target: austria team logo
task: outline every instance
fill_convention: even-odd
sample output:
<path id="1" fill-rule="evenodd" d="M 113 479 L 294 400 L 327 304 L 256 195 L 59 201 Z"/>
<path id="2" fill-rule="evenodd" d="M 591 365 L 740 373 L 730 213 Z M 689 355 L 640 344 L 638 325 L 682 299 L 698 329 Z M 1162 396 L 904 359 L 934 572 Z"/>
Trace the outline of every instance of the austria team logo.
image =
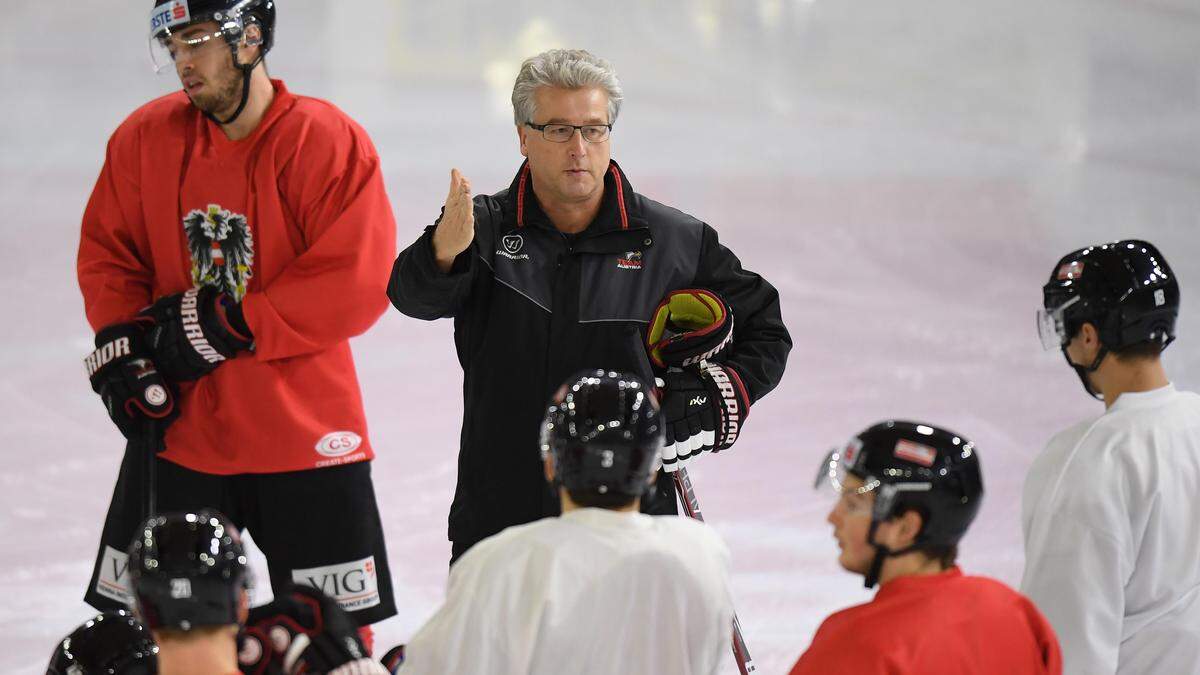
<path id="1" fill-rule="evenodd" d="M 240 302 L 246 293 L 248 280 L 253 276 L 252 269 L 254 250 L 252 235 L 245 216 L 228 211 L 215 204 L 209 204 L 206 210 L 194 209 L 182 219 L 192 262 L 191 273 L 193 285 L 215 287 Z"/>
<path id="2" fill-rule="evenodd" d="M 643 265 L 643 254 L 639 251 L 630 251 L 618 257 L 617 264 L 617 268 L 621 269 L 638 270 L 642 269 Z"/>

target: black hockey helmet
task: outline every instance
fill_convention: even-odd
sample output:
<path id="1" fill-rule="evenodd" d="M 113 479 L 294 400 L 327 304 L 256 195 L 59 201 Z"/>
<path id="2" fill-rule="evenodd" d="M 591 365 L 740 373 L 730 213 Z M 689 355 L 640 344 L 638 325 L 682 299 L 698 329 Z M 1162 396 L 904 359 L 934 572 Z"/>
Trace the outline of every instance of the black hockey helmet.
<path id="1" fill-rule="evenodd" d="M 47 675 L 154 675 L 158 672 L 157 661 L 158 647 L 148 629 L 125 610 L 117 610 L 100 614 L 82 624 L 66 637 L 57 645 L 47 668 Z"/>
<path id="2" fill-rule="evenodd" d="M 224 516 L 215 510 L 205 509 L 194 513 L 173 513 L 149 518 L 136 535 L 129 551 L 129 567 L 137 609 L 143 621 L 152 629 L 167 628 L 190 631 L 193 627 L 239 624 L 240 593 L 247 587 L 247 560 L 237 528 Z"/>
<path id="3" fill-rule="evenodd" d="M 1068 362 L 1075 368 L 1089 394 L 1100 397 L 1085 374 L 1097 369 L 1107 352 L 1143 342 L 1159 343 L 1163 349 L 1174 340 L 1180 301 L 1180 290 L 1173 272 L 1158 249 L 1148 242 L 1139 240 L 1124 240 L 1081 249 L 1064 256 L 1055 266 L 1043 290 L 1043 309 L 1038 312 L 1039 335 L 1045 348 L 1063 350 L 1084 323 L 1092 323 L 1098 331 L 1101 349 L 1093 363 L 1083 366 Z"/>
<path id="4" fill-rule="evenodd" d="M 829 453 L 818 475 L 818 484 L 827 480 L 839 493 L 845 491 L 844 480 L 847 474 L 857 476 L 864 484 L 855 491 L 875 494 L 868 541 L 877 548 L 875 559 L 866 580 L 868 588 L 874 586 L 884 558 L 930 547 L 956 545 L 965 533 L 978 512 L 984 491 L 979 460 L 973 443 L 960 435 L 945 429 L 912 421 L 890 420 L 875 424 L 856 435 L 844 446 Z M 907 511 L 915 510 L 922 516 L 923 526 L 911 547 L 892 552 L 874 542 L 877 525 Z"/>
<path id="5" fill-rule="evenodd" d="M 149 22 L 149 43 L 151 59 L 156 72 L 161 72 L 173 63 L 175 50 L 182 48 L 198 48 L 211 41 L 218 40 L 226 44 L 232 54 L 233 62 L 243 73 L 242 100 L 234 114 L 228 120 L 215 120 L 222 124 L 230 124 L 242 113 L 248 99 L 251 72 L 273 46 L 276 14 L 274 0 L 155 0 Z M 238 46 L 250 25 L 260 26 L 261 38 L 256 42 L 247 42 L 260 46 L 258 57 L 251 63 L 240 63 L 238 53 Z M 188 26 L 209 21 L 216 22 L 215 32 L 183 37 L 179 35 Z"/>
<path id="6" fill-rule="evenodd" d="M 542 456 L 553 455 L 555 462 L 555 481 L 573 493 L 638 497 L 646 491 L 650 480 L 660 465 L 664 433 L 659 407 L 648 386 L 636 376 L 612 371 L 596 370 L 582 373 L 568 381 L 545 414 L 540 441 Z"/>

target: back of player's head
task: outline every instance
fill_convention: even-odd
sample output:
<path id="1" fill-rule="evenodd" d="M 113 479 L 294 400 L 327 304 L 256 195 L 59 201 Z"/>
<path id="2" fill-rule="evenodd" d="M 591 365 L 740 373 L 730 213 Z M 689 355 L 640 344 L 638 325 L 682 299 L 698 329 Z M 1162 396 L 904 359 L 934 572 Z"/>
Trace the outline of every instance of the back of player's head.
<path id="1" fill-rule="evenodd" d="M 835 487 L 841 490 L 843 477 L 850 473 L 863 481 L 862 492 L 872 492 L 875 496 L 872 517 L 873 523 L 883 522 L 913 509 L 922 516 L 923 525 L 913 545 L 915 549 L 954 547 L 965 533 L 978 512 L 984 492 L 978 454 L 972 442 L 952 431 L 926 424 L 899 420 L 889 420 L 872 425 L 855 436 L 843 447 L 831 453 L 823 470 Z"/>
<path id="2" fill-rule="evenodd" d="M 219 626 L 239 623 L 243 591 L 246 587 L 247 560 L 237 528 L 224 516 L 215 510 L 204 509 L 194 513 L 174 513 L 157 516 L 147 520 L 135 536 L 129 551 L 129 567 L 137 609 L 144 622 L 151 628 L 186 631 L 208 626 Z"/>
<path id="3" fill-rule="evenodd" d="M 1123 240 L 1072 251 L 1057 262 L 1043 290 L 1043 311 L 1039 313 L 1039 328 L 1044 346 L 1051 350 L 1067 344 L 1078 332 L 1084 323 L 1094 324 L 1103 348 L 1119 354 L 1132 347 L 1146 345 L 1154 354 L 1166 347 L 1175 337 L 1175 325 L 1179 310 L 1180 292 L 1177 279 L 1161 253 L 1149 242 L 1138 240 Z"/>
<path id="4" fill-rule="evenodd" d="M 82 624 L 57 645 L 47 668 L 47 675 L 154 675 L 158 672 L 157 661 L 158 648 L 148 629 L 124 609 L 100 614 Z"/>
<path id="5" fill-rule="evenodd" d="M 573 501 L 584 506 L 621 507 L 644 494 L 659 464 L 664 434 L 658 405 L 646 384 L 635 376 L 619 372 L 596 370 L 580 374 L 565 383 L 544 417 L 541 438 L 542 457 L 553 456 L 555 471 L 555 482 L 566 488 Z"/>

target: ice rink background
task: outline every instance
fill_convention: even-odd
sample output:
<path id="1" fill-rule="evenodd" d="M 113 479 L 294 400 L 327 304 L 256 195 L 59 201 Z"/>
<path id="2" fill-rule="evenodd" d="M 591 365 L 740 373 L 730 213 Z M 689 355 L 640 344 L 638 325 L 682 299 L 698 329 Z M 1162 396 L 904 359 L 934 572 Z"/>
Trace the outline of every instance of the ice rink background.
<path id="1" fill-rule="evenodd" d="M 613 152 L 637 190 L 711 222 L 742 261 L 778 286 L 795 345 L 783 385 L 756 406 L 736 449 L 698 462 L 693 474 L 705 512 L 733 549 L 737 609 L 761 673 L 784 673 L 828 612 L 869 598 L 859 579 L 839 571 L 825 514 L 830 503 L 809 489 L 823 451 L 876 419 L 900 415 L 942 424 L 976 440 L 984 464 L 988 498 L 961 551 L 964 569 L 1017 584 L 1021 573 L 1020 486 L 1031 459 L 1054 431 L 1101 408 L 1087 399 L 1057 353 L 1042 353 L 1033 327 L 1040 287 L 1058 256 L 1078 246 L 1123 237 L 1145 237 L 1160 245 L 1184 284 L 1180 337 L 1165 359 L 1179 386 L 1200 389 L 1200 17 L 1195 0 L 1013 2 L 773 0 L 715 2 L 495 3 L 280 0 L 277 45 L 268 63 L 293 91 L 332 100 L 368 129 L 381 153 L 402 247 L 433 219 L 445 195 L 448 168 L 458 166 L 481 192 L 503 189 L 520 162 L 507 98 L 521 58 L 554 46 L 582 46 L 612 60 L 622 77 L 627 99 L 613 135 Z M 80 361 L 92 342 L 73 273 L 79 221 L 112 130 L 133 108 L 179 84 L 150 70 L 143 31 L 150 1 L 8 2 L 0 26 L 0 86 L 5 119 L 0 128 L 0 313 L 6 318 L 2 341 L 0 521 L 0 673 L 41 673 L 54 642 L 91 613 L 81 601 L 123 445 L 89 388 Z M 454 482 L 462 393 L 449 322 L 423 323 L 391 311 L 353 343 L 378 458 L 374 467 L 400 615 L 377 626 L 377 646 L 404 641 L 441 600 L 446 570 L 445 520 Z"/>

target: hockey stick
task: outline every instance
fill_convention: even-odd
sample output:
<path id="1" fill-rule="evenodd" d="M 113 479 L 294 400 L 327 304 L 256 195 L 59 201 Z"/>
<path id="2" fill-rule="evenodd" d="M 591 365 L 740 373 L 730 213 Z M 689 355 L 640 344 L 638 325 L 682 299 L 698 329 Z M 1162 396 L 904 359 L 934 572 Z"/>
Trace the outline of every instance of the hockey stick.
<path id="1" fill-rule="evenodd" d="M 685 467 L 681 467 L 672 473 L 676 490 L 687 516 L 702 522 L 704 521 L 699 503 L 689 476 Z M 736 613 L 734 613 L 732 625 L 732 646 L 735 658 L 741 675 L 748 675 L 756 670 L 745 643 Z"/>
<path id="2" fill-rule="evenodd" d="M 146 425 L 146 432 L 141 441 L 142 459 L 145 474 L 143 478 L 143 523 L 157 514 L 157 475 L 156 462 L 158 451 L 162 443 L 158 420 L 150 419 Z"/>

